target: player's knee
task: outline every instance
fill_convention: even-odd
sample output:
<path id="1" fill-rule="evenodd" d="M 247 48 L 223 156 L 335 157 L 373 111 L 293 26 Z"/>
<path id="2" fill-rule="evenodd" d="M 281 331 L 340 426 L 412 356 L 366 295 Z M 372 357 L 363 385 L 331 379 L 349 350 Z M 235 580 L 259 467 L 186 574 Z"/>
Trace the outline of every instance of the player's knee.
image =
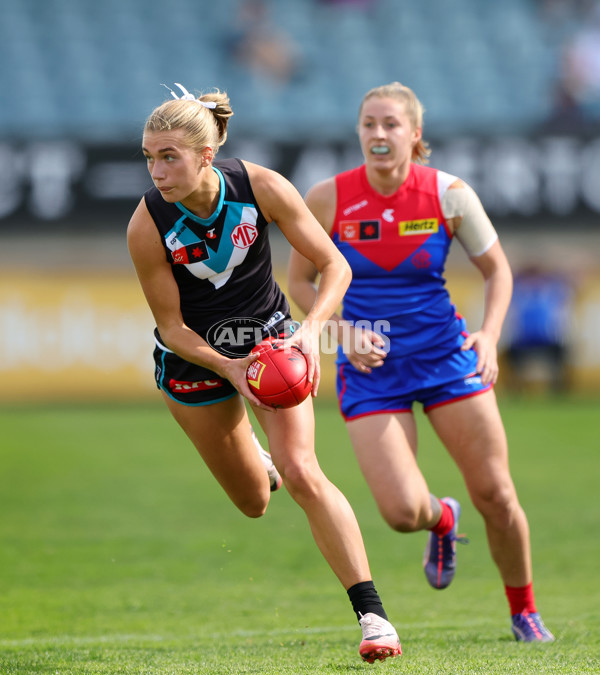
<path id="1" fill-rule="evenodd" d="M 246 516 L 254 519 L 262 517 L 265 513 L 267 508 L 267 504 L 263 505 L 248 504 L 238 507 L 242 512 Z"/>
<path id="2" fill-rule="evenodd" d="M 318 466 L 311 462 L 293 462 L 286 465 L 280 472 L 287 490 L 296 501 L 301 501 L 316 498 L 319 493 L 319 485 L 323 475 Z"/>
<path id="3" fill-rule="evenodd" d="M 409 504 L 402 504 L 392 508 L 388 508 L 382 511 L 383 516 L 388 525 L 395 531 L 405 533 L 414 532 L 423 528 L 421 513 L 420 509 L 416 508 Z"/>
<path id="4" fill-rule="evenodd" d="M 269 496 L 264 497 L 261 495 L 249 495 L 246 497 L 242 497 L 234 500 L 236 507 L 246 516 L 250 518 L 259 518 L 265 514 L 269 501 Z"/>
<path id="5" fill-rule="evenodd" d="M 486 521 L 490 525 L 497 529 L 506 529 L 510 527 L 514 521 L 515 515 L 520 508 L 516 494 L 511 484 L 504 486 L 500 486 L 474 496 L 473 500 L 474 504 Z"/>

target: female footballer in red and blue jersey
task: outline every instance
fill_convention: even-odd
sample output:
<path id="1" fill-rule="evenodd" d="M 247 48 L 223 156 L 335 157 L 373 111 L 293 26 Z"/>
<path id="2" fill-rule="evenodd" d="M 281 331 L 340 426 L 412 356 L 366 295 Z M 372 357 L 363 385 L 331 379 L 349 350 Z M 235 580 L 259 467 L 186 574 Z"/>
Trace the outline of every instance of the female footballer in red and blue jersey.
<path id="1" fill-rule="evenodd" d="M 365 165 L 336 176 L 337 206 L 331 236 L 353 268 L 353 279 L 344 299 L 343 319 L 352 323 L 366 320 L 370 326 L 381 325 L 386 346 L 386 367 L 367 373 L 352 367 L 348 356 L 339 345 L 338 390 L 342 415 L 348 420 L 376 413 L 410 411 L 414 401 L 421 401 L 426 409 L 477 394 L 490 388 L 491 382 L 483 383 L 477 371 L 477 354 L 473 349 L 461 350 L 467 336 L 466 324 L 450 301 L 443 274 L 445 263 L 453 236 L 442 210 L 440 196 L 457 178 L 411 162 L 408 178 L 393 195 L 383 196 L 369 185 Z M 487 235 L 495 242 L 495 232 Z"/>
<path id="2" fill-rule="evenodd" d="M 461 472 L 473 503 L 484 518 L 490 551 L 502 578 L 510 608 L 514 638 L 526 642 L 554 640 L 537 611 L 534 599 L 528 523 L 509 472 L 506 436 L 493 389 L 498 373 L 497 344 L 512 294 L 512 272 L 494 229 L 473 189 L 456 177 L 425 166 L 430 151 L 422 138 L 423 107 L 412 90 L 396 82 L 370 90 L 363 99 L 359 113 L 358 131 L 365 164 L 320 182 L 308 191 L 306 203 L 350 264 L 354 275 L 343 301 L 343 316 L 334 315 L 340 341 L 337 384 L 340 406 L 360 467 L 384 518 L 393 529 L 401 532 L 430 531 L 423 561 L 426 578 L 435 589 L 446 588 L 455 576 L 458 528 L 461 506 L 456 499 L 431 495 L 417 462 L 417 427 L 412 409 L 415 402 L 421 403 L 433 427 Z M 444 269 L 450 245 L 456 237 L 483 278 L 485 302 L 481 328 L 471 334 L 445 289 Z M 289 293 L 302 310 L 309 311 L 314 301 L 316 270 L 310 262 L 292 251 L 289 274 Z"/>

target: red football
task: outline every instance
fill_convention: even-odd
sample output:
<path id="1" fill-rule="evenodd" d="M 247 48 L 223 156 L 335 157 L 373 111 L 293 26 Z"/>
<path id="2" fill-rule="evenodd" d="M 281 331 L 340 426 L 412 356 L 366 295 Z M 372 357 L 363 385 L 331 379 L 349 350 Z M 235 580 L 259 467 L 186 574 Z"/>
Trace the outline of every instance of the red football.
<path id="1" fill-rule="evenodd" d="M 307 362 L 301 350 L 295 346 L 284 348 L 281 341 L 268 339 L 261 342 L 252 349 L 251 354 L 259 353 L 260 357 L 247 368 L 247 380 L 255 396 L 264 403 L 276 408 L 289 408 L 299 404 L 307 398 L 313 388 L 307 377 Z"/>

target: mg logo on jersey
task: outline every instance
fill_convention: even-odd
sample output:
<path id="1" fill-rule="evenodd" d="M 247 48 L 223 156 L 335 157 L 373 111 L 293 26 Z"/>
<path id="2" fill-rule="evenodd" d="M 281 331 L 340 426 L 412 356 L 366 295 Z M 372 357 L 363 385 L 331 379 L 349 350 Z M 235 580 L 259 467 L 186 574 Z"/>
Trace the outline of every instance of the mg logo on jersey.
<path id="1" fill-rule="evenodd" d="M 231 238 L 233 245 L 237 248 L 245 249 L 251 246 L 258 236 L 258 230 L 254 224 L 246 223 L 241 223 L 234 228 L 231 234 Z"/>

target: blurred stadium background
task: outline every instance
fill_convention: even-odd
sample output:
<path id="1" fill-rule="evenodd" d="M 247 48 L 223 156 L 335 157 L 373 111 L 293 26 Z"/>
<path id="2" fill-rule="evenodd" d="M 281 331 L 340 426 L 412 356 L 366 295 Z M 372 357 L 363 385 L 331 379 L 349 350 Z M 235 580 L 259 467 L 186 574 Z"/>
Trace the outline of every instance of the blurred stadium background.
<path id="1" fill-rule="evenodd" d="M 303 192 L 315 181 L 361 162 L 355 131 L 356 115 L 363 94 L 371 87 L 397 79 L 413 88 L 426 107 L 425 134 L 433 149 L 431 165 L 461 176 L 477 190 L 499 232 L 515 272 L 530 266 L 560 276 L 568 291 L 559 312 L 558 340 L 566 345 L 567 388 L 587 393 L 600 390 L 600 3 L 580 0 L 453 0 L 218 0 L 170 0 L 0 0 L 0 161 L 4 168 L 0 199 L 0 401 L 154 397 L 151 320 L 125 249 L 127 220 L 150 182 L 139 147 L 143 123 L 150 110 L 169 96 L 160 83 L 180 82 L 196 93 L 216 87 L 229 92 L 235 114 L 222 156 L 239 156 L 280 170 Z M 481 313 L 482 287 L 458 246 L 449 262 L 450 289 L 461 312 L 474 327 Z M 285 286 L 286 244 L 274 227 L 272 236 L 278 277 Z M 545 388 L 549 375 L 543 362 L 532 365 L 527 386 Z M 502 341 L 507 349 L 516 322 L 511 320 Z M 510 371 L 505 371 L 501 386 L 512 386 Z"/>

